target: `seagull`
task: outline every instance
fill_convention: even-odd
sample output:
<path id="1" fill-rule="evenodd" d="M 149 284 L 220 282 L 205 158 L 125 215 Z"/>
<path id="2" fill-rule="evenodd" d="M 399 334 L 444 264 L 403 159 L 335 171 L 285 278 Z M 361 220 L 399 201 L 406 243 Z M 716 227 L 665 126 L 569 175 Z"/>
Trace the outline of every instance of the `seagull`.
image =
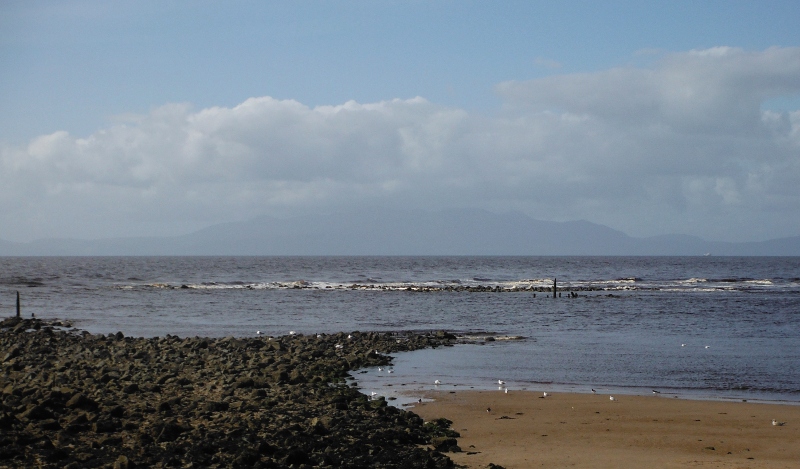
<path id="1" fill-rule="evenodd" d="M 682 342 L 681 347 L 685 347 L 686 345 L 687 344 L 683 343 Z"/>
<path id="2" fill-rule="evenodd" d="M 378 393 L 373 391 L 372 393 L 371 391 L 371 397 L 373 397 L 373 398 L 378 395 Z"/>
<path id="3" fill-rule="evenodd" d="M 708 345 L 707 345 L 703 348 L 708 349 L 711 347 Z"/>
<path id="4" fill-rule="evenodd" d="M 437 379 L 434 381 L 434 385 L 440 385 L 441 383 L 441 381 Z"/>
<path id="5" fill-rule="evenodd" d="M 596 390 L 592 388 L 591 391 L 593 394 L 596 394 Z"/>
<path id="6" fill-rule="evenodd" d="M 652 393 L 655 394 L 660 394 L 660 391 L 654 390 L 652 390 Z"/>
<path id="7" fill-rule="evenodd" d="M 352 339 L 352 335 L 349 334 L 347 338 L 350 339 Z"/>
<path id="8" fill-rule="evenodd" d="M 775 419 L 772 420 L 772 425 L 775 426 L 781 426 L 785 425 L 786 422 L 780 422 Z"/>
<path id="9" fill-rule="evenodd" d="M 344 346 L 340 344 L 336 344 L 335 347 L 337 349 L 342 349 L 343 347 Z"/>
<path id="10" fill-rule="evenodd" d="M 296 335 L 296 332 L 294 331 L 289 331 L 289 335 Z"/>
<path id="11" fill-rule="evenodd" d="M 489 407 L 487 407 L 486 411 L 489 412 L 491 412 L 491 408 Z"/>
<path id="12" fill-rule="evenodd" d="M 611 396 L 609 397 L 610 401 L 615 401 L 615 397 L 613 396 Z"/>
<path id="13" fill-rule="evenodd" d="M 392 371 L 394 370 L 390 369 L 386 372 L 389 373 L 390 373 L 390 374 L 394 372 Z"/>
<path id="14" fill-rule="evenodd" d="M 504 390 L 504 394 L 505 392 L 507 395 L 508 391 L 508 388 L 505 388 Z"/>
<path id="15" fill-rule="evenodd" d="M 378 367 L 378 371 L 383 371 L 383 368 L 382 367 Z"/>
<path id="16" fill-rule="evenodd" d="M 543 397 L 548 397 L 550 394 L 546 392 L 544 392 L 543 395 Z"/>
<path id="17" fill-rule="evenodd" d="M 505 383 L 506 382 L 502 380 L 498 380 L 498 384 L 500 385 L 504 385 Z"/>
<path id="18" fill-rule="evenodd" d="M 261 335 L 261 331 L 259 329 L 257 332 L 256 330 L 256 335 Z"/>

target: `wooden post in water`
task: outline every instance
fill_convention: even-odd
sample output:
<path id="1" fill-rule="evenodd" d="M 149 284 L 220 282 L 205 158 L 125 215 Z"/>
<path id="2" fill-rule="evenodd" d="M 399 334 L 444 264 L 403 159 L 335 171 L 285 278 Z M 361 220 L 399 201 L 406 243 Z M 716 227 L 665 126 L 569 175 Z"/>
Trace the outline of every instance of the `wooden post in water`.
<path id="1" fill-rule="evenodd" d="M 20 312 L 21 314 L 20 301 L 20 295 L 18 290 L 16 293 L 16 317 L 20 318 L 21 317 Z"/>
<path id="2" fill-rule="evenodd" d="M 554 278 L 553 289 L 553 298 L 556 298 L 557 284 L 557 280 L 558 279 Z"/>

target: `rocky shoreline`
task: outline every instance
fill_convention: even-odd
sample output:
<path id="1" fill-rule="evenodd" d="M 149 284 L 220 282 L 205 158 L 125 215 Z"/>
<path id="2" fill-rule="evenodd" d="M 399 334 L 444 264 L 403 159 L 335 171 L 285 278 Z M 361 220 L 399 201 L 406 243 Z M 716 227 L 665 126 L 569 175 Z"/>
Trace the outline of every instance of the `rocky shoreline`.
<path id="1" fill-rule="evenodd" d="M 121 334 L 95 335 L 73 329 L 58 321 L 12 318 L 0 322 L 0 357 L 2 361 L 0 419 L 0 467 L 110 467 L 233 467 L 296 468 L 329 467 L 436 468 L 454 466 L 443 451 L 454 450 L 456 436 L 445 419 L 426 423 L 416 414 L 389 406 L 384 399 L 372 400 L 344 381 L 350 371 L 360 368 L 390 364 L 388 353 L 451 345 L 457 340 L 449 333 L 349 333 L 247 338 L 181 338 L 174 336 L 132 339 Z"/>

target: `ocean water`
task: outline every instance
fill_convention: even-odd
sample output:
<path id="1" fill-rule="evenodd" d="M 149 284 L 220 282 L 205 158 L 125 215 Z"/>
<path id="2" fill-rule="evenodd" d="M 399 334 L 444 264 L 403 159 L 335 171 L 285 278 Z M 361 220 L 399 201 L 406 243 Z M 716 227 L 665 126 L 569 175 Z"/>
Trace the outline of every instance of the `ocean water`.
<path id="1" fill-rule="evenodd" d="M 268 335 L 349 331 L 422 331 L 443 329 L 469 337 L 491 334 L 522 336 L 523 340 L 484 342 L 397 355 L 392 375 L 375 369 L 356 374 L 363 388 L 387 394 L 404 389 L 426 389 L 438 378 L 442 390 L 459 387 L 495 388 L 499 378 L 511 389 L 530 389 L 641 393 L 656 389 L 663 395 L 800 402 L 800 258 L 704 257 L 64 257 L 0 258 L 0 316 L 13 316 L 16 292 L 20 291 L 23 315 L 71 320 L 75 326 L 97 334 L 121 331 L 128 336 L 255 336 L 256 330 Z M 556 279 L 561 296 L 554 299 L 548 291 Z"/>

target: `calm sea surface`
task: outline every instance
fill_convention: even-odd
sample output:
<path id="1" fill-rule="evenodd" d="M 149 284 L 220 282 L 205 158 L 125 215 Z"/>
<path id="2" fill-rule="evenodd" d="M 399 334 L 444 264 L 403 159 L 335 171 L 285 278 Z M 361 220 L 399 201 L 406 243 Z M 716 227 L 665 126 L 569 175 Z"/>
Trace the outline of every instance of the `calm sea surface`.
<path id="1" fill-rule="evenodd" d="M 511 389 L 530 389 L 623 392 L 661 391 L 663 395 L 800 401 L 800 258 L 731 258 L 706 257 L 139 257 L 0 258 L 0 316 L 13 316 L 16 290 L 21 293 L 23 316 L 70 319 L 75 326 L 96 333 L 122 332 L 130 336 L 254 336 L 257 330 L 269 335 L 349 331 L 430 330 L 441 329 L 466 334 L 493 333 L 524 336 L 524 341 L 503 341 L 402 354 L 395 359 L 394 374 L 369 370 L 358 377 L 363 384 L 384 390 L 402 385 L 424 387 L 439 379 L 446 386 L 487 388 L 502 378 Z M 551 287 L 556 278 L 562 298 L 538 290 Z M 476 286 L 491 287 L 494 291 L 466 291 Z"/>

